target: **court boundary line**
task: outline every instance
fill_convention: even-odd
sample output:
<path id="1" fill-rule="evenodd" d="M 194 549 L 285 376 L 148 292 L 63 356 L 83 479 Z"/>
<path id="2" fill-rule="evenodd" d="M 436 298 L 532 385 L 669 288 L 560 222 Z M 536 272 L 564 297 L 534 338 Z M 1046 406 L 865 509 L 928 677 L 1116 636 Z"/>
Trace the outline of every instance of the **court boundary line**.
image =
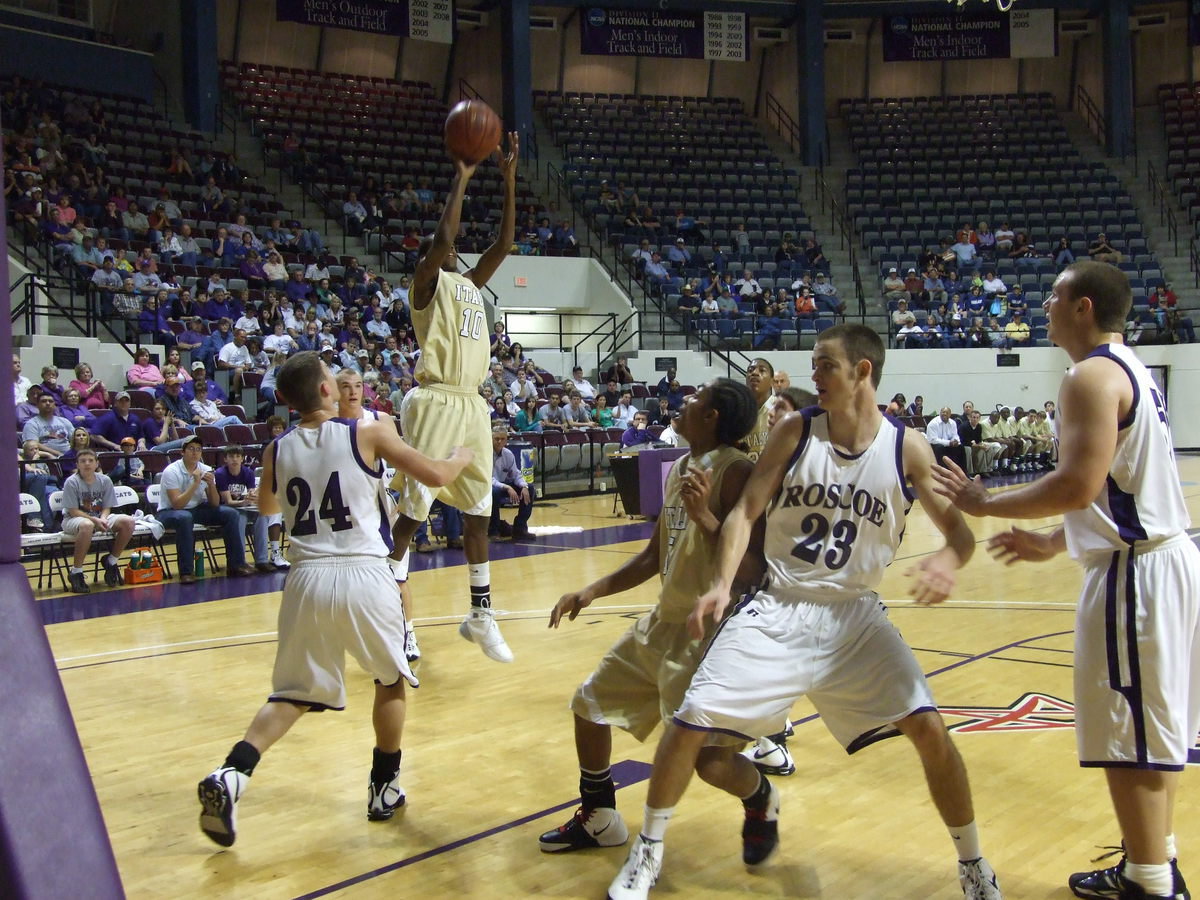
<path id="1" fill-rule="evenodd" d="M 316 900 L 334 893 L 478 842 L 484 839 L 522 826 L 552 813 L 572 807 L 579 801 L 577 797 L 571 800 L 467 836 L 335 883 L 297 896 L 292 900 Z M 925 674 L 927 679 L 978 661 L 989 659 L 1003 652 L 1020 647 L 1027 642 L 1070 634 L 1074 630 L 1066 630 L 1028 637 L 955 662 Z M 794 728 L 821 718 L 815 713 L 792 722 Z M 612 768 L 636 761 L 624 760 Z"/>

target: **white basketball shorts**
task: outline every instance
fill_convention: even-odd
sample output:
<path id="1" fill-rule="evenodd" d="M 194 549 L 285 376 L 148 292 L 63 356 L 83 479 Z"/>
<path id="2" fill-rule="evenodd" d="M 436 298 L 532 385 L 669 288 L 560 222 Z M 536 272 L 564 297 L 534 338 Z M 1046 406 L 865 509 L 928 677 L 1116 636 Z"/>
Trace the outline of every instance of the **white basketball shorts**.
<path id="1" fill-rule="evenodd" d="M 272 701 L 294 701 L 319 709 L 343 709 L 345 705 L 344 669 L 346 652 L 356 659 L 362 668 L 383 685 L 393 685 L 403 678 L 414 688 L 420 686 L 405 657 L 405 626 L 400 594 L 391 568 L 386 559 L 361 555 L 294 562 L 286 578 L 278 620 L 279 641 L 273 676 Z"/>
<path id="2" fill-rule="evenodd" d="M 806 695 L 822 717 L 827 728 L 849 753 L 897 732 L 892 723 L 916 712 L 936 708 L 921 668 L 874 592 L 857 598 L 819 601 L 777 597 L 763 590 L 739 604 L 734 613 L 720 626 L 673 721 L 679 726 L 725 733 L 748 739 L 775 733 L 797 699 Z"/>
<path id="3" fill-rule="evenodd" d="M 1091 554 L 1085 561 L 1085 577 L 1077 612 L 1074 667 L 1077 745 L 1082 767 L 1122 767 L 1182 771 L 1200 728 L 1200 551 L 1185 534 L 1155 544 L 1111 553 Z"/>

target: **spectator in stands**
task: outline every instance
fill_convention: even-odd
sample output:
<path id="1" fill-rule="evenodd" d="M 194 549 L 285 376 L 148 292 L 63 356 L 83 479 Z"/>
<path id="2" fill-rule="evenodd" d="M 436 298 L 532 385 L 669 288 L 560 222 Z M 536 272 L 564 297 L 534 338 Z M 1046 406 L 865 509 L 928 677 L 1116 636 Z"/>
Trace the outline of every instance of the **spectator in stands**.
<path id="1" fill-rule="evenodd" d="M 163 378 L 158 366 L 151 362 L 150 351 L 144 347 L 140 347 L 135 351 L 134 360 L 134 365 L 127 370 L 127 383 L 134 387 L 144 387 L 152 389 L 163 383 Z"/>
<path id="2" fill-rule="evenodd" d="M 909 268 L 904 281 L 904 287 L 909 299 L 910 308 L 919 309 L 926 309 L 929 304 L 929 297 L 924 288 L 924 279 L 920 276 L 915 268 Z"/>
<path id="3" fill-rule="evenodd" d="M 828 274 L 830 269 L 830 263 L 824 255 L 822 247 L 818 243 L 813 237 L 809 237 L 805 241 L 804 255 L 807 261 L 809 268 L 818 271 L 822 271 Z"/>
<path id="4" fill-rule="evenodd" d="M 112 315 L 114 299 L 116 294 L 123 288 L 124 280 L 119 272 L 115 271 L 114 261 L 110 258 L 105 258 L 102 262 L 101 267 L 93 272 L 90 281 L 98 293 L 101 315 L 106 318 Z"/>
<path id="5" fill-rule="evenodd" d="M 959 237 L 949 249 L 955 254 L 955 263 L 959 269 L 965 269 L 973 266 L 977 257 L 977 247 L 970 239 L 962 240 L 963 231 L 959 231 Z M 964 226 L 973 236 L 974 232 L 968 225 Z"/>
<path id="6" fill-rule="evenodd" d="M 654 252 L 644 269 L 645 276 L 652 290 L 657 294 L 661 294 L 663 288 L 671 282 L 671 277 L 670 273 L 662 262 L 659 252 Z"/>
<path id="7" fill-rule="evenodd" d="M 18 450 L 18 458 L 21 471 L 20 478 L 20 490 L 33 496 L 39 504 L 40 512 L 39 516 L 30 516 L 25 523 L 28 529 L 33 532 L 56 531 L 49 501 L 50 496 L 58 488 L 58 481 L 50 473 L 49 466 L 42 461 L 57 458 L 55 454 L 40 449 L 37 442 L 33 440 L 24 440 Z"/>
<path id="8" fill-rule="evenodd" d="M 240 515 L 235 509 L 221 505 L 214 475 L 210 467 L 201 462 L 202 449 L 199 437 L 191 436 L 185 440 L 182 459 L 167 466 L 161 477 L 161 492 L 157 517 L 165 526 L 176 530 L 177 563 L 182 584 L 194 583 L 194 525 L 199 524 L 219 528 L 222 532 L 230 574 L 240 576 L 253 574 L 254 568 L 245 564 L 244 545 L 245 540 Z"/>
<path id="9" fill-rule="evenodd" d="M 270 357 L 264 349 L 262 338 L 257 334 L 247 336 L 246 344 L 249 356 L 249 363 L 245 372 L 261 374 L 265 373 L 270 364 Z"/>
<path id="10" fill-rule="evenodd" d="M 199 316 L 181 317 L 186 326 L 184 331 L 176 337 L 176 347 L 193 353 L 203 347 L 207 340 L 207 335 L 202 332 L 203 324 Z"/>
<path id="11" fill-rule="evenodd" d="M 568 424 L 565 411 L 561 405 L 561 394 L 556 390 L 548 393 L 547 403 L 538 410 L 538 418 L 543 430 L 566 431 Z"/>
<path id="12" fill-rule="evenodd" d="M 96 419 L 92 429 L 92 445 L 106 450 L 120 451 L 122 439 L 132 438 L 135 442 L 140 439 L 142 430 L 139 418 L 130 412 L 131 398 L 129 392 L 121 391 L 114 398 L 112 409 Z"/>
<path id="13" fill-rule="evenodd" d="M 95 419 L 92 413 L 82 402 L 79 391 L 73 387 L 68 387 L 64 392 L 63 400 L 58 406 L 58 414 L 69 421 L 75 427 L 82 425 L 86 427 Z"/>
<path id="14" fill-rule="evenodd" d="M 54 398 L 56 403 L 61 405 L 63 398 L 63 394 L 64 388 L 58 384 L 59 373 L 57 368 L 53 366 L 44 366 L 41 371 L 41 375 L 42 379 L 40 385 L 44 393 L 50 393 Z"/>
<path id="15" fill-rule="evenodd" d="M 733 284 L 733 291 L 737 293 L 739 301 L 757 303 L 763 296 L 763 289 L 751 270 L 746 269 L 739 280 Z"/>
<path id="16" fill-rule="evenodd" d="M 995 232 L 991 231 L 989 225 L 986 221 L 980 221 L 975 236 L 975 242 L 979 256 L 989 262 L 995 259 L 996 251 L 996 236 Z"/>
<path id="17" fill-rule="evenodd" d="M 346 203 L 342 203 L 342 220 L 348 234 L 356 236 L 362 234 L 362 223 L 366 222 L 367 212 L 366 207 L 360 203 L 358 194 L 351 190 L 346 198 Z"/>
<path id="18" fill-rule="evenodd" d="M 71 255 L 72 261 L 81 277 L 85 279 L 90 280 L 96 271 L 100 270 L 105 258 L 95 247 L 93 237 L 89 234 L 85 234 L 82 238 L 81 243 L 73 249 Z"/>
<path id="19" fill-rule="evenodd" d="M 58 460 L 59 469 L 64 477 L 69 476 L 75 469 L 74 461 L 80 451 L 91 446 L 91 434 L 90 427 L 76 426 L 71 435 L 70 447 Z"/>
<path id="20" fill-rule="evenodd" d="M 965 299 L 965 311 L 968 316 L 978 316 L 987 312 L 989 308 L 987 298 L 983 293 L 982 286 L 973 286 Z"/>
<path id="21" fill-rule="evenodd" d="M 1021 285 L 1018 283 L 1013 285 L 1006 298 L 1006 308 L 1009 314 L 1016 312 L 1020 312 L 1025 315 L 1028 311 L 1028 304 Z"/>
<path id="22" fill-rule="evenodd" d="M 536 396 L 526 397 L 522 402 L 521 408 L 514 420 L 514 429 L 520 433 L 533 432 L 540 433 L 543 429 L 540 417 L 539 402 Z"/>
<path id="23" fill-rule="evenodd" d="M 260 290 L 266 287 L 270 278 L 257 251 L 250 250 L 245 256 L 239 266 L 239 271 L 243 279 L 245 279 L 250 289 Z"/>
<path id="24" fill-rule="evenodd" d="M 195 420 L 200 425 L 211 425 L 222 428 L 226 425 L 233 424 L 241 424 L 242 420 L 234 415 L 226 415 L 222 414 L 217 404 L 209 396 L 210 383 L 205 380 L 198 380 L 194 382 L 193 391 L 194 397 L 189 404 Z"/>
<path id="25" fill-rule="evenodd" d="M 687 248 L 683 237 L 677 237 L 674 243 L 668 250 L 668 261 L 677 269 L 681 270 L 689 265 L 692 258 L 692 254 Z"/>
<path id="26" fill-rule="evenodd" d="M 508 436 L 507 428 L 502 426 L 493 429 L 492 438 L 494 463 L 492 477 L 492 491 L 493 499 L 491 520 L 488 531 L 489 536 L 511 537 L 515 541 L 525 541 L 534 539 L 527 528 L 532 509 L 532 493 L 521 472 L 514 454 L 507 448 Z M 515 504 L 519 510 L 511 526 L 500 518 L 500 507 Z"/>
<path id="27" fill-rule="evenodd" d="M 83 402 L 83 406 L 89 409 L 108 409 L 108 390 L 102 381 L 94 376 L 89 365 L 82 361 L 73 369 L 76 374 L 69 387 L 79 392 L 79 400 Z"/>
<path id="28" fill-rule="evenodd" d="M 595 399 L 597 392 L 595 387 L 584 376 L 582 366 L 575 366 L 572 371 L 572 380 L 576 388 L 583 400 L 589 402 Z"/>
<path id="29" fill-rule="evenodd" d="M 247 344 L 247 336 L 245 331 L 241 329 L 233 329 L 233 339 L 224 345 L 217 354 L 215 365 L 217 370 L 232 370 L 231 383 L 233 390 L 240 391 L 243 384 L 243 374 L 250 369 L 250 356 Z"/>
<path id="30" fill-rule="evenodd" d="M 496 362 L 491 364 L 489 375 L 482 384 L 481 388 L 491 388 L 492 396 L 501 396 L 508 385 L 503 366 L 500 362 Z"/>
<path id="31" fill-rule="evenodd" d="M 845 305 L 839 297 L 837 288 L 824 272 L 817 272 L 812 291 L 819 311 L 827 311 L 837 315 L 843 314 L 845 310 Z"/>
<path id="32" fill-rule="evenodd" d="M 214 480 L 222 505 L 236 510 L 241 520 L 240 531 L 244 535 L 248 527 L 253 527 L 255 568 L 262 573 L 274 572 L 275 568 L 269 561 L 268 516 L 260 515 L 257 511 L 258 494 L 256 477 L 253 468 L 244 465 L 246 451 L 239 445 L 231 445 L 223 451 L 224 464 L 215 471 Z"/>
<path id="33" fill-rule="evenodd" d="M 650 425 L 657 425 L 665 427 L 671 424 L 673 420 L 675 412 L 669 405 L 667 397 L 663 396 L 658 398 L 658 406 L 653 416 L 648 414 L 648 420 Z"/>
<path id="34" fill-rule="evenodd" d="M 640 410 L 634 413 L 631 423 L 622 435 L 620 444 L 623 448 L 651 443 L 652 438 L 647 428 L 647 414 Z"/>
<path id="35" fill-rule="evenodd" d="M 20 403 L 24 401 L 32 383 L 26 376 L 22 375 L 22 362 L 19 354 L 14 352 L 12 355 L 12 375 L 14 387 L 14 403 Z"/>
<path id="36" fill-rule="evenodd" d="M 199 359 L 204 368 L 213 367 L 214 371 L 216 358 L 225 345 L 233 340 L 232 329 L 232 321 L 227 317 L 222 317 L 216 321 L 216 328 L 212 329 L 207 337 L 203 348 L 199 353 Z M 193 362 L 192 370 L 195 377 L 196 363 Z M 195 351 L 192 357 L 196 357 Z"/>
<path id="37" fill-rule="evenodd" d="M 994 270 L 988 270 L 985 274 L 983 281 L 982 288 L 985 295 L 989 300 L 999 294 L 1007 294 L 1007 288 L 1004 282 L 997 274 Z"/>
<path id="38" fill-rule="evenodd" d="M 133 286 L 138 293 L 144 296 L 157 293 L 162 288 L 163 283 L 159 275 L 153 271 L 154 264 L 152 260 L 140 260 L 138 269 L 133 276 Z"/>
<path id="39" fill-rule="evenodd" d="M 890 268 L 886 276 L 883 281 L 883 295 L 886 300 L 895 302 L 908 301 L 908 294 L 905 288 L 905 282 L 900 277 L 897 268 Z"/>
<path id="40" fill-rule="evenodd" d="M 1030 326 L 1022 320 L 1022 313 L 1014 312 L 1011 319 L 1004 329 L 1005 337 L 1010 347 L 1027 346 L 1031 344 L 1031 333 Z"/>
<path id="41" fill-rule="evenodd" d="M 966 414 L 963 421 L 959 425 L 959 434 L 967 462 L 966 470 L 973 476 L 978 475 L 986 477 L 992 473 L 1000 454 L 1005 448 L 1000 442 L 989 441 L 984 438 L 980 412 L 971 408 Z"/>
<path id="42" fill-rule="evenodd" d="M 208 379 L 207 371 L 202 363 L 192 362 L 192 372 L 193 380 L 186 383 L 183 388 L 183 395 L 189 402 L 195 395 L 195 388 L 198 383 L 207 382 L 209 398 L 218 403 L 227 403 L 227 396 L 219 384 Z"/>
<path id="43" fill-rule="evenodd" d="M 41 385 L 31 384 L 26 390 L 25 399 L 16 404 L 16 421 L 18 427 L 22 427 L 29 419 L 37 416 L 39 412 L 39 406 L 38 401 L 42 393 Z"/>
<path id="44" fill-rule="evenodd" d="M 1111 245 L 1105 233 L 1098 233 L 1096 240 L 1089 245 L 1088 253 L 1092 260 L 1109 263 L 1116 266 L 1124 260 L 1123 254 Z"/>
<path id="45" fill-rule="evenodd" d="M 1036 265 L 1038 257 L 1037 249 L 1030 243 L 1028 236 L 1025 232 L 1018 232 L 1008 254 L 1018 265 Z"/>
<path id="46" fill-rule="evenodd" d="M 32 386 L 28 395 L 32 400 L 33 390 L 37 391 L 37 413 L 25 420 L 22 429 L 22 441 L 35 441 L 38 450 L 55 458 L 59 457 L 69 449 L 71 436 L 74 426 L 70 421 L 59 414 L 58 403 L 53 394 L 44 391 L 38 386 Z"/>
<path id="47" fill-rule="evenodd" d="M 282 321 L 276 321 L 271 334 L 264 340 L 262 346 L 263 350 L 269 354 L 279 353 L 290 354 L 302 348 L 299 342 L 286 332 Z M 317 342 L 316 337 L 317 331 L 315 323 L 307 323 L 306 328 L 306 335 L 308 335 L 308 343 L 313 344 L 307 349 L 316 349 Z"/>
<path id="48" fill-rule="evenodd" d="M 166 230 L 170 224 L 163 204 L 157 204 L 147 215 L 147 239 L 153 244 L 161 244 Z"/>
<path id="49" fill-rule="evenodd" d="M 149 223 L 146 215 L 140 211 L 136 202 L 130 202 L 128 208 L 122 215 L 123 226 L 133 240 L 148 240 Z"/>
<path id="50" fill-rule="evenodd" d="M 950 407 L 942 407 L 938 417 L 929 421 L 926 426 L 925 436 L 931 445 L 936 459 L 940 465 L 947 456 L 961 467 L 966 467 L 966 459 L 957 424 L 951 417 Z"/>
<path id="51" fill-rule="evenodd" d="M 121 212 L 117 207 L 116 202 L 110 199 L 105 205 L 103 212 L 96 220 L 95 225 L 100 235 L 107 239 L 115 239 L 128 242 L 131 238 L 130 232 L 125 226 Z"/>
<path id="52" fill-rule="evenodd" d="M 201 189 L 200 194 L 201 209 L 207 214 L 221 214 L 227 212 L 227 204 L 222 190 L 217 184 L 215 177 L 210 175 Z"/>
<path id="53" fill-rule="evenodd" d="M 147 295 L 144 300 L 142 309 L 138 317 L 138 334 L 143 335 L 153 335 L 154 343 L 168 347 L 173 346 L 176 340 L 175 335 L 167 319 L 168 295 L 165 290 L 161 290 L 155 295 Z"/>
<path id="54" fill-rule="evenodd" d="M 1060 237 L 1057 245 L 1054 251 L 1054 257 L 1056 266 L 1061 269 L 1075 262 L 1075 258 L 1068 239 L 1065 235 Z"/>
<path id="55" fill-rule="evenodd" d="M 569 391 L 569 400 L 567 405 L 563 408 L 568 428 L 579 429 L 586 429 L 595 427 L 595 423 L 587 407 L 583 402 L 580 393 L 576 388 Z"/>
<path id="56" fill-rule="evenodd" d="M 907 299 L 903 298 L 897 301 L 897 308 L 893 312 L 891 316 L 893 326 L 898 329 L 906 324 L 907 320 L 911 317 L 915 322 L 915 317 L 909 308 Z"/>
<path id="57" fill-rule="evenodd" d="M 154 402 L 151 417 L 141 423 L 141 432 L 138 444 L 148 450 L 164 452 L 181 448 L 187 433 L 180 433 L 179 422 L 164 396 Z M 182 421 L 186 425 L 191 418 L 185 417 Z M 178 375 L 171 380 L 177 381 Z"/>
<path id="58" fill-rule="evenodd" d="M 925 331 L 917 322 L 914 314 L 908 313 L 901 325 L 897 330 L 897 347 L 908 349 L 919 349 L 927 347 L 928 343 L 925 336 Z"/>

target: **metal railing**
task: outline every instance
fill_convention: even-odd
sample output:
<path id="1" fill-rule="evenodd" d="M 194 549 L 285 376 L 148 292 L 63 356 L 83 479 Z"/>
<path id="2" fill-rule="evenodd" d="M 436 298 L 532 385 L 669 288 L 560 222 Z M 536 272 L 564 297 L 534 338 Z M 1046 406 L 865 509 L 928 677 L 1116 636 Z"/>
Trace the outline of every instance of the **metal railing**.
<path id="1" fill-rule="evenodd" d="M 1179 256 L 1179 233 L 1178 222 L 1171 204 L 1171 198 L 1152 161 L 1147 160 L 1147 184 L 1159 214 L 1160 226 L 1165 226 L 1168 231 L 1168 237 L 1173 242 L 1174 256 Z"/>
<path id="2" fill-rule="evenodd" d="M 1109 129 L 1106 117 L 1082 84 L 1076 84 L 1073 108 L 1084 118 L 1086 125 L 1107 153 L 1108 146 L 1108 133 Z M 1128 152 L 1116 155 L 1123 160 L 1132 155 L 1135 175 L 1138 174 L 1139 164 L 1137 137 L 1137 131 L 1134 127 L 1130 132 L 1130 148 Z"/>
<path id="3" fill-rule="evenodd" d="M 483 95 L 477 90 L 464 78 L 459 78 L 458 82 L 459 94 L 459 101 L 470 99 L 474 100 L 478 100 L 485 103 L 487 102 Z"/>
<path id="4" fill-rule="evenodd" d="M 133 358 L 135 348 L 128 343 L 124 321 L 105 308 L 98 291 L 93 288 L 85 287 L 74 278 L 57 274 L 46 275 L 30 273 L 22 276 L 10 286 L 11 308 L 11 320 L 14 324 L 21 320 L 25 335 L 34 335 L 39 333 L 61 335 L 75 333 L 79 336 L 96 338 L 119 345 Z"/>
<path id="5" fill-rule="evenodd" d="M 1189 245 L 1190 267 L 1192 271 L 1194 279 L 1194 287 L 1200 288 L 1200 247 L 1197 240 L 1193 239 Z"/>
<path id="6" fill-rule="evenodd" d="M 814 188 L 813 196 L 819 205 L 823 216 L 827 211 L 839 239 L 839 249 L 847 253 L 854 284 L 854 295 L 857 305 L 859 318 L 865 322 L 866 312 L 865 297 L 858 264 L 860 240 L 844 205 L 835 197 L 824 176 L 824 169 L 820 168 L 813 180 Z"/>
<path id="7" fill-rule="evenodd" d="M 802 145 L 802 138 L 799 127 L 792 117 L 770 91 L 766 91 L 766 105 L 765 120 L 768 126 L 772 128 L 783 138 L 788 142 L 789 148 L 793 153 L 799 153 Z"/>

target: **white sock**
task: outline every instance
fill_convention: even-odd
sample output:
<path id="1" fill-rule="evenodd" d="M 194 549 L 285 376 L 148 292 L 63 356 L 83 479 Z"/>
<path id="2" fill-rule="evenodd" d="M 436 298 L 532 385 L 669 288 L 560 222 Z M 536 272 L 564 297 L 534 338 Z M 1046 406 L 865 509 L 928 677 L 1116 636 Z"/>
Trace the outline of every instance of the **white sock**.
<path id="1" fill-rule="evenodd" d="M 1137 864 L 1127 861 L 1123 873 L 1125 878 L 1136 883 L 1142 887 L 1148 895 L 1161 897 L 1173 896 L 1173 877 L 1169 863 L 1158 865 L 1149 865 Z"/>
<path id="2" fill-rule="evenodd" d="M 110 565 L 115 565 L 119 563 L 119 560 L 111 553 L 107 553 L 104 559 L 104 563 Z"/>
<path id="3" fill-rule="evenodd" d="M 490 589 L 490 564 L 486 562 L 481 564 L 468 564 L 469 582 L 472 607 L 491 608 Z"/>
<path id="4" fill-rule="evenodd" d="M 70 566 L 69 571 L 71 575 L 80 574 L 84 573 L 82 567 Z"/>
<path id="5" fill-rule="evenodd" d="M 269 540 L 268 545 L 268 550 L 269 554 L 273 555 L 280 551 L 281 545 L 281 541 L 277 540 Z"/>
<path id="6" fill-rule="evenodd" d="M 674 807 L 657 809 L 646 806 L 644 810 L 644 815 L 641 833 L 642 837 L 654 841 L 663 841 L 669 821 L 674 812 Z"/>
<path id="7" fill-rule="evenodd" d="M 1168 860 L 1173 860 L 1177 859 L 1177 851 L 1175 835 L 1172 833 L 1167 835 L 1165 840 L 1166 844 L 1166 853 Z"/>
<path id="8" fill-rule="evenodd" d="M 977 830 L 976 823 L 973 821 L 963 826 L 948 827 L 948 831 L 953 840 L 958 857 L 960 861 L 970 861 L 978 859 L 982 856 Z"/>

